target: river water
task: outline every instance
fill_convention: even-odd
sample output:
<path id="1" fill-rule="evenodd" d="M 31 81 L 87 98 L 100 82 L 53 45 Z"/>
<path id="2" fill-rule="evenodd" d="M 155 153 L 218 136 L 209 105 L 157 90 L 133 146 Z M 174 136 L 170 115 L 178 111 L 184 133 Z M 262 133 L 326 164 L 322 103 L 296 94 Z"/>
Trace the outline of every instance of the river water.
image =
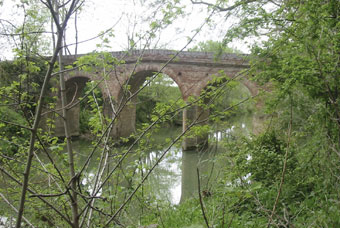
<path id="1" fill-rule="evenodd" d="M 227 138 L 232 139 L 241 135 L 250 135 L 251 132 L 252 118 L 248 116 L 244 116 L 241 118 L 233 119 L 225 125 L 214 126 L 214 132 L 210 134 L 210 146 L 204 150 L 198 151 L 183 151 L 180 145 L 176 144 L 171 147 L 159 164 L 151 173 L 144 185 L 147 190 L 147 194 L 158 199 L 166 200 L 171 204 L 177 204 L 192 196 L 197 194 L 198 185 L 197 168 L 199 169 L 201 182 L 201 191 L 209 191 L 213 181 L 218 173 L 220 164 L 216 162 L 215 156 L 223 150 L 219 145 L 219 142 Z M 167 146 L 165 142 L 168 138 L 172 139 L 182 132 L 182 127 L 178 126 L 167 127 L 161 127 L 152 137 L 155 146 L 144 152 L 142 157 L 135 157 L 129 158 L 125 165 L 130 167 L 132 164 L 142 163 L 144 167 L 151 167 L 164 152 Z M 78 155 L 79 160 L 84 160 L 91 149 L 91 142 L 79 139 L 73 142 L 73 148 Z M 148 172 L 147 168 L 139 169 L 136 168 L 139 165 L 133 165 L 134 168 L 127 168 L 134 173 L 135 181 L 142 175 L 141 172 Z M 93 181 L 95 166 L 87 174 L 87 178 L 84 179 L 83 184 L 88 185 L 91 192 L 91 181 Z M 117 149 L 126 149 L 124 147 Z"/>
<path id="2" fill-rule="evenodd" d="M 168 201 L 169 204 L 175 205 L 193 196 L 197 196 L 198 183 L 197 168 L 200 173 L 200 183 L 201 191 L 208 192 L 212 190 L 213 183 L 219 173 L 220 167 L 225 164 L 220 159 L 216 159 L 216 155 L 223 152 L 223 148 L 219 146 L 219 141 L 228 139 L 231 140 L 241 135 L 249 135 L 252 131 L 252 116 L 243 116 L 228 121 L 228 124 L 215 126 L 212 132 L 209 136 L 210 145 L 207 149 L 200 151 L 183 151 L 180 144 L 173 145 L 158 165 L 157 165 L 139 191 L 143 191 L 145 196 L 158 199 L 164 201 Z M 160 157 L 164 152 L 171 140 L 181 133 L 182 127 L 179 126 L 175 127 L 163 126 L 158 131 L 151 135 L 153 147 L 143 151 L 142 156 L 132 156 L 126 160 L 121 170 L 129 171 L 133 173 L 132 180 L 136 183 L 140 182 L 141 178 Z M 79 165 L 83 164 L 93 147 L 90 141 L 82 139 L 73 140 L 73 148 L 76 154 L 76 160 Z M 94 159 L 93 165 L 90 165 L 83 177 L 82 184 L 85 190 L 92 193 L 95 174 L 100 157 L 99 152 Z M 8 218 L 0 215 L 0 227 L 4 227 L 1 224 L 8 224 Z M 119 151 L 126 149 L 126 147 L 122 147 L 113 149 Z M 100 195 L 101 191 L 97 194 Z"/>

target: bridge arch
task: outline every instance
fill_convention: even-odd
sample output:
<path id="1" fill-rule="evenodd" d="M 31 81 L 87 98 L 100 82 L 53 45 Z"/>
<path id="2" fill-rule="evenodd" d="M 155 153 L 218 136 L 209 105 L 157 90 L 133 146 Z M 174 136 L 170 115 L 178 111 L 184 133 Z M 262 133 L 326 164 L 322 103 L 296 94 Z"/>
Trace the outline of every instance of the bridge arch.
<path id="1" fill-rule="evenodd" d="M 143 64 L 137 65 L 133 71 L 131 72 L 127 72 L 127 74 L 124 80 L 124 85 L 130 85 L 132 86 L 131 90 L 135 92 L 146 80 L 147 77 L 150 77 L 156 74 L 161 73 L 165 74 L 173 80 L 177 85 L 181 92 L 182 96 L 182 97 L 187 93 L 184 89 L 183 83 L 181 79 L 182 72 L 176 72 L 173 68 L 169 67 L 164 67 L 164 64 L 157 63 L 153 63 L 151 64 Z"/>
<path id="2" fill-rule="evenodd" d="M 118 116 L 118 120 L 116 124 L 115 123 L 114 135 L 117 135 L 121 137 L 128 137 L 136 131 L 136 122 L 137 116 L 136 112 L 137 94 L 135 94 L 143 85 L 148 79 L 154 76 L 158 77 L 158 74 L 164 74 L 170 78 L 177 85 L 182 97 L 184 96 L 179 83 L 181 82 L 175 72 L 170 69 L 164 69 L 160 66 L 137 66 L 134 74 L 132 74 L 124 79 L 125 90 L 122 85 L 118 94 L 118 106 L 121 106 L 126 103 L 127 99 L 130 101 L 123 107 Z"/>
<path id="3" fill-rule="evenodd" d="M 67 104 L 66 109 L 67 107 L 67 117 L 69 121 L 69 125 L 70 135 L 75 136 L 79 136 L 81 132 L 80 131 L 80 106 L 79 99 L 83 96 L 84 92 L 84 87 L 85 89 L 87 83 L 94 80 L 94 78 L 87 74 L 82 73 L 84 74 L 68 75 L 65 77 L 66 99 Z M 56 118 L 56 136 L 64 136 L 64 131 L 63 122 L 61 118 Z M 58 95 L 57 107 L 61 107 L 61 92 L 59 88 Z M 103 89 L 99 84 L 98 88 L 101 92 L 104 97 Z M 59 110 L 60 114 L 63 111 Z"/>
<path id="4" fill-rule="evenodd" d="M 210 102 L 217 104 L 212 100 L 214 98 L 207 96 L 205 99 L 205 93 L 209 93 L 209 91 L 219 89 L 219 86 L 223 86 L 224 83 L 228 83 L 228 80 L 233 80 L 234 75 L 230 75 L 221 73 L 220 77 L 224 77 L 216 82 L 212 79 L 213 75 L 215 76 L 219 74 L 219 73 L 209 75 L 208 72 L 206 80 L 202 83 L 200 87 L 196 87 L 196 93 L 192 95 L 198 98 L 202 94 L 203 105 L 191 105 L 186 108 L 183 112 L 183 130 L 186 130 L 189 125 L 195 120 L 199 125 L 204 125 L 208 123 L 210 114 L 214 114 L 209 107 Z M 255 96 L 259 94 L 259 89 L 257 85 L 253 82 L 245 78 L 240 78 L 242 79 L 235 78 L 235 81 L 240 84 L 237 85 L 238 91 L 243 89 L 247 95 L 237 99 L 240 103 L 243 99 L 247 99 Z M 193 137 L 186 138 L 183 142 L 183 149 L 188 150 L 194 149 L 198 146 L 206 145 L 209 137 L 207 133 Z M 232 90 L 230 95 L 233 96 L 234 88 L 228 88 Z M 259 122 L 254 116 L 253 123 Z M 227 86 L 226 88 L 222 88 L 222 90 L 228 90 Z M 210 84 L 214 88 L 208 88 Z M 226 92 L 220 91 L 220 95 Z M 257 106 L 257 102 L 256 102 L 254 107 Z"/>
<path id="5" fill-rule="evenodd" d="M 219 73 L 222 69 L 228 77 L 233 77 L 243 70 L 249 68 L 249 64 L 244 55 L 230 54 L 224 54 L 217 61 L 214 57 L 214 53 L 200 52 L 179 52 L 167 50 L 134 50 L 128 53 L 124 52 L 112 52 L 111 55 L 120 60 L 124 60 L 124 64 L 117 66 L 113 66 L 114 70 L 110 72 L 106 79 L 106 83 L 101 85 L 105 90 L 103 92 L 104 99 L 111 97 L 115 103 L 114 112 L 119 111 L 120 103 L 125 99 L 135 92 L 148 76 L 152 76 L 153 72 L 161 72 L 167 75 L 177 84 L 182 96 L 183 100 L 187 101 L 190 96 L 198 97 L 211 79 L 215 75 L 219 76 Z M 123 108 L 113 129 L 113 133 L 114 138 L 127 137 L 135 131 L 135 123 L 136 115 L 132 100 L 129 107 Z M 79 77 L 87 77 L 92 80 L 101 79 L 103 74 L 102 69 L 97 69 L 97 72 L 88 73 L 79 71 L 68 75 L 67 77 L 74 77 L 75 79 L 67 78 L 71 82 Z M 245 78 L 239 81 L 248 88 L 252 95 L 256 95 L 258 91 L 256 84 Z M 71 64 L 76 60 L 76 56 L 64 56 L 65 65 Z"/>

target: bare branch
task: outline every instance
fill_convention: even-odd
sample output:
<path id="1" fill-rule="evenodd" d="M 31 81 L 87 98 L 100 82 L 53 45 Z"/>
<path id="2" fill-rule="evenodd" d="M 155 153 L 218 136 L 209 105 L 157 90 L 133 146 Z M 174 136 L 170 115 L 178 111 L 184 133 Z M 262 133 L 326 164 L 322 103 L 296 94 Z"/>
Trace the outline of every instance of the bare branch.
<path id="1" fill-rule="evenodd" d="M 229 11 L 231 11 L 239 7 L 240 6 L 248 4 L 253 2 L 257 2 L 259 0 L 250 0 L 240 1 L 233 5 L 229 7 L 223 8 L 225 7 L 221 7 L 215 4 L 210 3 L 203 1 L 199 1 L 191 0 L 192 4 L 197 4 L 206 5 L 215 9 L 222 12 Z"/>
<path id="2" fill-rule="evenodd" d="M 78 1 L 77 0 L 73 0 L 69 10 L 68 11 L 61 27 L 59 24 L 59 20 L 57 17 L 57 12 L 55 12 L 52 4 L 50 0 L 47 0 L 47 5 L 55 21 L 57 28 L 57 34 L 58 34 L 56 46 L 50 61 L 48 69 L 45 75 L 39 98 L 37 107 L 31 132 L 30 143 L 29 148 L 26 165 L 24 173 L 24 178 L 22 186 L 22 190 L 21 194 L 20 201 L 16 223 L 16 228 L 21 228 L 21 222 L 24 211 L 24 207 L 26 199 L 26 193 L 28 189 L 28 183 L 30 174 L 30 170 L 34 154 L 34 150 L 36 137 L 40 121 L 42 116 L 41 116 L 43 104 L 43 100 L 47 92 L 48 86 L 59 52 L 62 42 L 64 30 L 67 24 L 69 18 L 75 6 Z"/>
<path id="3" fill-rule="evenodd" d="M 42 201 L 52 209 L 60 216 L 69 224 L 72 226 L 72 224 L 70 220 L 61 212 L 52 204 L 47 201 L 43 198 L 38 196 L 38 198 Z M 14 177 L 1 166 L 0 167 L 0 171 L 1 171 L 6 175 L 13 181 L 17 183 L 18 185 L 23 186 L 23 184 L 18 180 Z M 28 187 L 26 187 L 27 191 L 28 191 L 33 194 L 38 194 L 30 188 Z"/>
<path id="4" fill-rule="evenodd" d="M 28 197 L 59 197 L 64 195 L 67 194 L 67 190 L 68 191 L 67 189 L 65 192 L 54 194 L 33 194 Z"/>
<path id="5" fill-rule="evenodd" d="M 279 187 L 275 201 L 267 226 L 267 228 L 269 228 L 272 222 L 273 217 L 275 213 L 276 209 L 280 196 L 284 182 L 284 179 L 286 171 L 287 165 L 288 155 L 290 148 L 290 143 L 292 130 L 293 114 L 292 100 L 291 99 L 290 114 L 290 120 L 288 128 L 288 137 L 286 150 L 282 172 L 281 179 Z M 292 99 L 291 96 L 290 98 Z"/>
<path id="6" fill-rule="evenodd" d="M 31 131 L 33 129 L 27 126 L 25 126 L 11 122 L 4 120 L 0 119 L 0 123 L 1 122 L 12 125 L 22 128 L 26 129 Z"/>
<path id="7" fill-rule="evenodd" d="M 18 213 L 18 211 L 9 201 L 1 192 L 0 195 L 7 204 L 17 213 Z M 27 218 L 23 216 L 23 220 L 30 226 L 34 228 L 36 227 L 32 225 L 32 224 Z"/>
<path id="8" fill-rule="evenodd" d="M 198 186 L 198 192 L 199 198 L 202 214 L 202 215 L 207 226 L 207 228 L 210 228 L 208 220 L 205 213 L 204 204 L 202 198 L 200 186 L 201 185 L 200 180 L 199 168 L 197 166 L 197 170 Z"/>

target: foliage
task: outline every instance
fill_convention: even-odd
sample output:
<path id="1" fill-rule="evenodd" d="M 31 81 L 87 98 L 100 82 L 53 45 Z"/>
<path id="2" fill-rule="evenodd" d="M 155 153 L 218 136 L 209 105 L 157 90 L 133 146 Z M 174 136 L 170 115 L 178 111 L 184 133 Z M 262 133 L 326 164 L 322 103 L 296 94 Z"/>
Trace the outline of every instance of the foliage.
<path id="1" fill-rule="evenodd" d="M 183 103 L 179 89 L 175 85 L 171 78 L 164 74 L 161 74 L 151 81 L 151 83 L 140 92 L 137 97 L 137 101 L 136 112 L 137 116 L 136 118 L 137 124 L 151 123 L 153 114 L 161 113 L 162 106 L 167 107 L 171 106 L 172 109 L 180 108 Z M 177 124 L 182 121 L 180 115 L 176 115 L 171 117 L 172 123 Z M 144 82 L 147 83 L 148 79 Z"/>
<path id="2" fill-rule="evenodd" d="M 26 124 L 26 122 L 24 118 L 20 114 L 9 108 L 5 107 L 0 107 L 0 113 L 2 117 L 2 121 L 6 121 L 7 123 L 2 122 L 0 122 L 0 153 L 6 156 L 12 156 L 17 152 L 19 148 L 24 146 L 27 138 L 29 134 L 28 131 L 20 127 L 20 125 L 24 125 Z M 20 124 L 17 126 L 9 124 L 8 123 L 15 123 Z"/>
<path id="3" fill-rule="evenodd" d="M 39 88 L 43 82 L 43 76 L 46 72 L 47 68 L 45 62 L 39 59 L 34 58 L 30 58 L 26 56 L 22 56 L 14 61 L 5 61 L 0 63 L 0 85 L 2 86 L 1 91 L 2 98 L 4 102 L 11 97 L 14 98 L 16 97 L 24 101 L 23 102 L 22 107 L 26 106 L 28 108 L 32 111 L 35 109 L 30 106 L 38 99 L 39 92 Z M 9 95 L 7 97 L 3 95 Z M 11 102 L 9 99 L 7 102 Z"/>
<path id="4" fill-rule="evenodd" d="M 232 48 L 231 48 L 226 45 L 226 43 L 217 41 L 208 40 L 208 41 L 203 42 L 199 42 L 198 45 L 197 45 L 190 49 L 190 51 L 198 51 L 209 52 L 213 52 L 215 53 L 215 57 L 217 57 L 217 58 L 223 54 L 230 53 L 242 54 L 240 53 L 242 52 L 236 49 Z"/>
<path id="5" fill-rule="evenodd" d="M 215 86 L 213 82 L 211 89 L 208 85 L 207 89 L 207 95 L 211 100 L 209 104 L 210 115 L 213 117 L 217 117 L 223 120 L 227 120 L 228 118 L 232 118 L 237 116 L 238 118 L 242 118 L 242 116 L 251 114 L 254 110 L 253 109 L 253 103 L 249 101 L 243 104 L 239 104 L 251 97 L 249 90 L 241 83 L 235 80 L 228 80 L 220 85 L 216 84 Z M 231 110 L 230 107 L 234 107 Z"/>
<path id="6" fill-rule="evenodd" d="M 97 88 L 94 88 L 94 82 L 90 81 L 91 82 L 87 82 L 85 87 L 83 90 L 83 94 L 81 97 L 82 101 L 80 105 L 80 116 L 79 123 L 80 131 L 82 134 L 86 133 L 90 133 L 90 132 L 95 135 L 99 133 L 98 131 L 103 127 L 99 126 L 102 125 L 101 119 L 101 114 L 103 111 L 103 100 L 101 91 Z M 82 98 L 85 97 L 85 99 Z"/>
<path id="7" fill-rule="evenodd" d="M 338 207 L 326 199 L 333 199 L 338 192 L 338 182 L 333 179 L 339 177 L 339 167 L 332 162 L 338 160 L 337 155 L 339 151 L 339 126 L 337 121 L 339 114 L 339 100 L 337 91 L 339 87 L 338 69 L 339 59 L 338 51 L 339 41 L 338 37 L 339 29 L 338 25 L 339 1 L 311 1 L 299 2 L 293 1 L 276 4 L 265 1 L 258 1 L 240 5 L 238 13 L 241 17 L 238 24 L 226 33 L 226 41 L 237 38 L 266 35 L 267 40 L 253 47 L 252 73 L 256 75 L 257 82 L 270 85 L 270 96 L 266 98 L 267 111 L 271 116 L 268 132 L 259 136 L 253 136 L 251 141 L 231 143 L 229 148 L 236 153 L 230 159 L 233 166 L 230 172 L 238 175 L 228 175 L 229 181 L 249 175 L 245 180 L 235 184 L 248 189 L 252 197 L 242 206 L 254 214 L 250 221 L 258 221 L 264 214 L 268 225 L 288 226 L 292 223 L 295 227 L 322 226 L 338 226 L 339 220 L 333 216 L 330 207 Z M 329 210 L 331 219 L 322 216 L 317 218 L 313 215 L 325 213 Z M 260 188 L 255 191 L 250 189 L 259 183 Z M 221 4 L 217 6 L 227 10 L 227 5 Z M 283 170 L 283 162 L 287 162 L 287 168 Z"/>
<path id="8" fill-rule="evenodd" d="M 238 103 L 250 94 L 235 94 L 233 90 L 239 90 L 239 84 L 226 77 L 217 77 L 199 97 L 191 97 L 185 102 L 181 99 L 179 91 L 165 75 L 158 73 L 147 79 L 136 99 L 129 83 L 122 85 L 123 97 L 122 101 L 113 101 L 109 95 L 100 93 L 98 87 L 125 62 L 105 52 L 97 52 L 79 58 L 75 64 L 67 67 L 66 71 L 72 71 L 74 66 L 84 72 L 101 72 L 101 80 L 88 83 L 80 100 L 83 111 L 81 115 L 81 126 L 83 131 L 91 131 L 93 141 L 85 147 L 91 151 L 86 155 L 84 147 L 77 151 L 72 150 L 72 140 L 70 135 L 63 140 L 53 136 L 54 120 L 46 118 L 51 131 L 39 129 L 39 121 L 46 113 L 63 111 L 63 123 L 68 126 L 67 111 L 73 104 L 64 104 L 60 111 L 56 108 L 55 99 L 46 98 L 49 85 L 53 95 L 58 93 L 55 84 L 47 85 L 54 72 L 60 74 L 60 85 L 63 85 L 63 63 L 56 64 L 68 18 L 77 10 L 76 5 L 82 1 L 53 2 L 59 5 L 57 15 L 49 1 L 39 4 L 35 1 L 21 1 L 19 9 L 25 9 L 25 23 L 12 32 L 21 34 L 17 41 L 15 61 L 1 63 L 0 115 L 1 198 L 8 197 L 10 206 L 19 200 L 18 227 L 23 214 L 36 226 L 79 227 L 81 223 L 88 226 L 107 227 L 113 222 L 133 227 L 160 223 L 163 227 L 204 227 L 206 222 L 212 227 L 339 227 L 340 132 L 339 27 L 340 2 L 336 0 L 292 1 L 258 1 L 246 0 L 206 2 L 191 0 L 195 4 L 202 4 L 213 12 L 219 11 L 227 19 L 232 15 L 238 18 L 225 35 L 223 42 L 208 41 L 197 46 L 192 50 L 205 51 L 229 52 L 228 42 L 234 38 L 265 37 L 264 41 L 253 46 L 248 77 L 267 88 L 263 97 L 265 104 L 256 105 L 266 110 L 267 126 L 262 134 L 240 137 L 210 138 L 221 152 L 216 157 L 205 159 L 212 164 L 211 173 L 201 175 L 197 180 L 208 180 L 202 186 L 205 190 L 178 205 L 171 205 L 156 195 L 154 185 L 161 180 L 150 176 L 171 148 L 180 146 L 180 131 L 157 144 L 161 128 L 168 130 L 163 123 L 173 122 L 184 108 L 196 114 L 199 109 L 211 109 L 211 124 L 224 125 L 224 121 L 236 113 L 249 113 L 249 106 L 240 109 Z M 137 101 L 137 120 L 141 123 L 132 138 L 132 144 L 118 147 L 110 132 L 118 121 L 122 107 L 130 105 Z M 149 44 L 159 30 L 165 28 L 183 13 L 178 1 L 163 0 L 154 2 L 163 16 L 152 18 L 145 43 Z M 53 56 L 49 63 L 45 59 L 35 60 L 39 56 L 50 52 L 45 49 L 49 41 L 40 42 L 42 29 L 49 19 L 52 14 L 59 37 L 54 45 Z M 204 136 L 214 128 L 206 124 L 197 124 L 189 129 L 184 136 Z M 103 108 L 108 99 L 115 110 L 110 119 L 104 115 Z M 16 214 L 1 201 L 1 214 L 9 218 Z M 112 35 L 111 30 L 98 47 L 106 49 Z M 129 39 L 131 49 L 135 48 L 135 40 Z M 152 149 L 161 151 L 154 159 Z M 60 27 L 59 17 L 66 22 Z M 65 87 L 60 93 L 63 98 Z M 233 130 L 229 125 L 228 134 Z M 235 105 L 238 109 L 228 109 Z M 67 154 L 63 149 L 67 145 Z M 205 211 L 206 220 L 202 216 Z"/>
<path id="9" fill-rule="evenodd" d="M 31 116 L 35 109 L 35 103 L 38 99 L 39 92 L 39 88 L 42 84 L 43 79 L 43 75 L 46 71 L 46 66 L 42 60 L 26 57 L 19 57 L 14 61 L 5 61 L 0 63 L 0 98 L 2 105 L 0 108 L 1 118 L 0 126 L 1 148 L 3 155 L 13 155 L 18 152 L 18 148 L 23 149 L 27 144 L 27 140 L 29 137 L 29 131 L 21 126 L 29 126 L 30 122 L 32 121 Z"/>

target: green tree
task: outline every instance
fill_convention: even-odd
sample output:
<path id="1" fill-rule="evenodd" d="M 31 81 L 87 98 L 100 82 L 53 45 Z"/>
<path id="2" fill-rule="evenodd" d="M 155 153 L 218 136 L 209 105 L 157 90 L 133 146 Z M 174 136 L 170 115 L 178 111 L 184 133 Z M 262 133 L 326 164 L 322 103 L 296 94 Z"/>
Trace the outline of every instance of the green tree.
<path id="1" fill-rule="evenodd" d="M 269 136 L 259 136 L 263 138 L 253 139 L 254 143 L 261 142 L 258 151 L 253 149 L 254 144 L 250 144 L 242 149 L 244 157 L 250 154 L 258 156 L 249 161 L 243 157 L 236 167 L 240 169 L 246 167 L 248 172 L 252 172 L 250 180 L 265 182 L 272 181 L 276 183 L 274 188 L 263 185 L 260 190 L 250 191 L 255 196 L 252 205 L 260 211 L 265 207 L 271 212 L 267 216 L 267 227 L 283 224 L 289 226 L 305 227 L 314 224 L 321 226 L 339 226 L 339 220 L 335 216 L 334 208 L 339 206 L 325 199 L 334 199 L 338 192 L 339 167 L 335 165 L 339 160 L 338 156 L 340 147 L 339 124 L 339 42 L 339 15 L 340 5 L 339 1 L 255 1 L 249 0 L 208 2 L 191 0 L 195 4 L 207 5 L 211 10 L 220 11 L 227 19 L 232 15 L 238 18 L 229 30 L 225 31 L 224 42 L 228 42 L 236 38 L 246 40 L 254 37 L 259 41 L 252 46 L 251 72 L 257 81 L 270 87 L 270 96 L 266 96 L 267 110 L 271 117 L 270 131 L 274 131 L 276 136 L 283 142 L 285 155 L 280 158 L 269 149 L 274 142 Z M 270 175 L 278 172 L 273 169 L 272 164 L 278 162 L 281 167 L 281 175 L 274 177 Z M 297 162 L 296 168 L 288 165 L 291 158 Z M 252 170 L 251 165 L 258 168 Z M 317 218 L 310 214 L 318 214 Z M 264 158 L 260 156 L 268 153 Z M 274 156 L 272 161 L 269 155 Z M 324 216 L 329 212 L 329 216 Z"/>
<path id="2" fill-rule="evenodd" d="M 31 1 L 20 1 L 18 9 L 22 10 L 23 23 L 15 28 L 10 35 L 19 37 L 14 65 L 19 62 L 20 72 L 7 70 L 16 76 L 1 84 L 1 105 L 7 108 L 1 108 L 1 113 L 5 112 L 12 113 L 19 110 L 17 114 L 7 118 L 1 117 L 1 140 L 7 140 L 11 144 L 19 144 L 14 154 L 8 154 L 2 148 L 0 152 L 3 159 L 0 168 L 1 172 L 7 177 L 3 179 L 7 184 L 1 187 L 1 197 L 8 206 L 1 210 L 6 217 L 15 217 L 16 228 L 24 225 L 35 226 L 81 227 L 85 225 L 92 226 L 107 226 L 113 222 L 119 224 L 118 217 L 124 210 L 128 211 L 128 205 L 154 169 L 174 144 L 181 140 L 182 134 L 168 142 L 168 147 L 152 166 L 138 166 L 138 171 L 143 173 L 142 179 L 134 179 L 132 183 L 129 178 L 130 173 L 122 171 L 122 163 L 143 152 L 147 146 L 149 134 L 160 123 L 168 119 L 173 111 L 171 105 L 163 104 L 158 109 L 152 123 L 145 126 L 135 138 L 134 144 L 119 152 L 112 146 L 117 143 L 112 141 L 110 132 L 118 116 L 122 110 L 134 96 L 130 93 L 128 84 L 122 86 L 126 91 L 121 103 L 117 104 L 108 96 L 109 104 L 115 113 L 109 118 L 103 114 L 98 97 L 94 96 L 97 87 L 104 88 L 109 72 L 114 71 L 117 66 L 124 63 L 123 59 L 113 58 L 108 52 L 97 52 L 81 57 L 74 63 L 68 66 L 64 66 L 63 56 L 70 51 L 66 38 L 66 30 L 71 19 L 76 19 L 78 10 L 82 7 L 85 1 L 35 1 Z M 95 120 L 91 123 L 94 136 L 92 151 L 88 154 L 85 161 L 79 162 L 79 155 L 72 148 L 72 140 L 69 130 L 69 119 L 66 113 L 76 105 L 67 104 L 64 74 L 76 70 L 92 72 L 99 69 L 104 72 L 101 78 L 77 102 L 84 102 L 88 96 L 93 110 L 97 111 Z M 176 2 L 162 7 L 161 16 L 150 23 L 150 30 L 139 36 L 144 39 L 139 43 L 143 49 L 147 48 L 160 30 L 168 25 L 181 13 L 179 8 L 173 11 Z M 51 133 L 55 127 L 53 120 L 45 117 L 51 113 L 61 116 L 65 130 L 66 139 L 62 142 Z M 85 184 L 89 177 L 87 171 L 90 163 L 95 164 L 96 168 L 92 184 Z M 109 42 L 105 36 L 112 37 L 111 30 L 98 36 L 104 37 L 101 47 L 107 48 Z M 46 27 L 51 27 L 49 42 L 37 34 L 43 34 Z M 158 72 L 148 80 L 160 86 L 156 77 L 162 73 Z M 45 43 L 52 44 L 51 57 L 45 57 L 50 51 L 45 49 Z M 130 182 L 126 190 L 117 184 L 126 180 Z M 43 79 L 34 85 L 30 80 L 37 75 Z M 34 88 L 33 98 L 22 99 Z M 42 61 L 45 67 L 40 66 L 37 62 L 31 60 L 35 57 Z M 62 99 L 60 108 L 56 106 L 57 95 Z M 30 106 L 32 108 L 26 113 L 21 108 Z M 99 160 L 94 156 L 100 151 Z M 67 146 L 67 154 L 61 150 Z M 21 186 L 21 192 L 17 191 L 17 186 Z M 134 169 L 131 175 L 137 175 Z M 22 86 L 26 81 L 28 86 Z M 51 93 L 53 98 L 47 98 Z M 40 128 L 47 126 L 48 130 Z M 53 25 L 47 24 L 51 20 Z M 59 82 L 55 78 L 59 75 Z M 179 109 L 185 108 L 184 104 Z M 19 206 L 14 204 L 19 201 Z M 27 137 L 29 131 L 31 137 Z"/>
<path id="3" fill-rule="evenodd" d="M 220 56 L 221 54 L 228 53 L 234 53 L 241 54 L 241 51 L 237 50 L 238 49 L 231 48 L 226 45 L 226 43 L 217 41 L 208 40 L 208 41 L 203 42 L 199 42 L 198 45 L 197 45 L 190 49 L 190 51 L 197 51 L 210 52 L 214 52 L 216 56 Z"/>
<path id="4" fill-rule="evenodd" d="M 182 97 L 178 87 L 175 83 L 171 78 L 164 74 L 160 74 L 153 80 L 152 80 L 150 84 L 138 94 L 137 107 L 137 123 L 142 123 L 151 122 L 153 111 L 158 103 L 158 107 L 161 103 L 168 105 L 172 104 L 174 105 L 173 109 L 180 108 L 183 104 Z M 172 121 L 176 123 L 181 122 L 181 115 L 177 115 Z"/>

